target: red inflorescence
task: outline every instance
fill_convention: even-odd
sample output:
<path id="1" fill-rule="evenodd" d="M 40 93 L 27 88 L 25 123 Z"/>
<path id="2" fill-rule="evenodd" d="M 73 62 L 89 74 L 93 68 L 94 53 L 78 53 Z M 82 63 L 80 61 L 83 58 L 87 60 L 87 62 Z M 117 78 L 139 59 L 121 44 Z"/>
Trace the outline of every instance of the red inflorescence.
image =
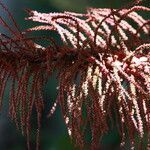
<path id="1" fill-rule="evenodd" d="M 7 82 L 10 78 L 11 84 L 9 107 L 9 114 L 11 119 L 15 121 L 16 125 L 27 138 L 28 149 L 30 149 L 30 131 L 31 127 L 30 120 L 33 108 L 36 108 L 37 114 L 37 144 L 36 149 L 39 150 L 39 134 L 41 123 L 42 112 L 44 108 L 43 96 L 42 95 L 43 88 L 53 71 L 57 70 L 59 83 L 58 90 L 58 97 L 48 115 L 51 116 L 55 110 L 58 103 L 61 107 L 62 113 L 70 136 L 77 146 L 81 149 L 88 148 L 95 150 L 100 148 L 100 140 L 111 128 L 109 123 L 117 125 L 121 140 L 120 146 L 124 148 L 128 136 L 130 143 L 130 148 L 133 149 L 142 145 L 144 139 L 147 139 L 147 149 L 150 148 L 150 84 L 150 45 L 149 41 L 150 31 L 150 22 L 136 12 L 139 11 L 150 12 L 150 8 L 142 6 L 134 5 L 119 9 L 99 8 L 89 8 L 86 14 L 80 14 L 71 12 L 57 13 L 39 13 L 36 11 L 28 11 L 30 16 L 26 19 L 46 24 L 29 29 L 25 32 L 21 32 L 18 27 L 11 14 L 4 5 L 0 3 L 3 9 L 8 15 L 15 28 L 10 27 L 4 19 L 0 16 L 0 23 L 13 35 L 10 37 L 2 33 L 0 35 L 0 107 L 2 107 L 2 100 Z M 26 33 L 41 30 L 56 31 L 61 38 L 64 44 L 60 45 L 51 37 L 28 37 Z M 45 47 L 35 43 L 35 39 L 44 40 L 50 40 L 49 46 Z M 90 131 L 91 137 L 91 142 L 87 143 L 85 136 L 87 127 Z M 136 134 L 140 138 L 137 145 L 135 139 Z M 135 26 L 128 22 L 134 22 Z"/>

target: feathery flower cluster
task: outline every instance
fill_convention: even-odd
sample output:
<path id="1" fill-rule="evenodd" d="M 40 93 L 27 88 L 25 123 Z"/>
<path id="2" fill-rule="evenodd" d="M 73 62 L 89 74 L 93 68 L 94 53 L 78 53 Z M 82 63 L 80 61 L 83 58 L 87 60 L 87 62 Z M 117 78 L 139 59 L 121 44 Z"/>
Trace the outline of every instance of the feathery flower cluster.
<path id="1" fill-rule="evenodd" d="M 0 16 L 0 22 L 13 36 L 9 37 L 4 34 L 0 33 L 0 101 L 1 107 L 5 88 L 8 79 L 12 80 L 9 105 L 9 110 L 10 118 L 15 121 L 16 125 L 28 139 L 28 150 L 30 147 L 29 139 L 31 126 L 30 119 L 34 106 L 37 112 L 37 120 L 38 124 L 37 133 L 37 145 L 36 149 L 39 149 L 39 134 L 41 117 L 44 106 L 42 95 L 43 87 L 53 71 L 58 69 L 59 91 L 57 99 L 48 116 L 52 116 L 58 103 L 61 107 L 62 113 L 70 136 L 75 143 L 80 149 L 84 149 L 86 145 L 89 145 L 90 149 L 95 150 L 99 148 L 100 140 L 110 129 L 109 123 L 113 124 L 116 122 L 121 139 L 120 146 L 124 147 L 128 136 L 130 140 L 130 149 L 136 149 L 135 135 L 138 135 L 139 139 L 138 147 L 142 145 L 144 137 L 146 137 L 147 149 L 149 149 L 150 135 L 150 44 L 149 40 L 150 32 L 150 21 L 145 19 L 136 12 L 141 11 L 150 12 L 150 8 L 136 5 L 125 8 L 118 9 L 100 8 L 89 8 L 86 14 L 80 14 L 71 12 L 57 13 L 40 13 L 36 11 L 29 11 L 30 16 L 26 19 L 46 24 L 28 29 L 26 32 L 30 32 L 44 30 L 56 31 L 64 43 L 60 46 L 53 38 L 39 37 L 31 38 L 27 37 L 26 33 L 21 33 L 12 16 L 2 3 L 1 5 L 13 23 L 15 28 L 13 30 Z M 34 42 L 35 39 L 47 40 L 51 41 L 48 47 L 42 47 Z M 91 138 L 91 144 L 87 143 L 86 138 L 86 129 L 90 130 Z M 135 25 L 130 25 L 131 20 Z"/>

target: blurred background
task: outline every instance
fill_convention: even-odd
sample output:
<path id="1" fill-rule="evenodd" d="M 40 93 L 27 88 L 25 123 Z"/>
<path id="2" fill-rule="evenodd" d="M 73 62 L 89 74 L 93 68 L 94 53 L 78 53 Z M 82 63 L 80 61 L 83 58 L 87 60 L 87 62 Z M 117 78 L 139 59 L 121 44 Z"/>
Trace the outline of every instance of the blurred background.
<path id="1" fill-rule="evenodd" d="M 22 30 L 26 29 L 33 26 L 33 22 L 29 21 L 25 21 L 24 18 L 28 16 L 24 10 L 27 8 L 34 10 L 47 13 L 50 12 L 60 12 L 67 11 L 80 12 L 84 13 L 88 7 L 104 7 L 119 8 L 131 0 L 1 0 L 9 9 L 14 15 L 17 22 Z M 54 74 L 49 80 L 47 84 L 44 89 L 44 95 L 45 109 L 42 121 L 41 136 L 41 150 L 75 150 L 68 136 L 67 131 L 65 126 L 61 114 L 59 106 L 56 111 L 52 117 L 47 119 L 46 116 L 57 95 L 56 87 L 57 85 L 57 80 L 55 74 Z M 8 107 L 8 102 L 9 94 L 8 96 L 9 88 L 9 82 L 4 96 L 5 102 L 3 106 L 3 110 L 0 115 L 0 150 L 26 150 L 26 139 L 22 136 L 20 131 L 17 131 L 14 124 L 10 121 L 7 113 Z M 102 139 L 103 150 L 117 150 L 120 140 L 117 131 L 114 126 L 114 130 L 109 133 Z M 34 114 L 33 113 L 32 120 L 33 124 L 36 120 Z M 0 11 L 1 16 L 5 17 L 4 11 Z M 36 139 L 31 139 L 34 146 L 35 140 Z M 35 34 L 43 35 L 43 33 L 40 32 Z M 50 33 L 45 32 L 46 36 Z M 2 29 L 0 26 L 0 32 Z M 35 132 L 33 130 L 33 135 Z"/>

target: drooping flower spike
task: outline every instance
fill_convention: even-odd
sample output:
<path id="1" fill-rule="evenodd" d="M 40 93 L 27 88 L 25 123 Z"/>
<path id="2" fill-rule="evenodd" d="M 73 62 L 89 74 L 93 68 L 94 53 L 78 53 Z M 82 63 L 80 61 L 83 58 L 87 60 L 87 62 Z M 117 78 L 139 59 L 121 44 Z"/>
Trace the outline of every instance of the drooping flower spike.
<path id="1" fill-rule="evenodd" d="M 15 121 L 17 127 L 21 129 L 23 134 L 27 136 L 28 142 L 28 150 L 30 147 L 29 138 L 31 129 L 30 118 L 32 114 L 32 109 L 35 107 L 37 111 L 37 120 L 38 124 L 37 131 L 37 144 L 36 149 L 39 149 L 39 138 L 40 122 L 44 105 L 42 94 L 43 87 L 54 70 L 57 70 L 59 83 L 57 99 L 48 115 L 51 116 L 54 112 L 58 103 L 61 107 L 62 113 L 70 136 L 75 143 L 80 149 L 89 148 L 93 150 L 100 148 L 100 141 L 105 134 L 111 129 L 109 123 L 117 125 L 121 140 L 120 146 L 125 147 L 128 136 L 130 143 L 130 148 L 135 149 L 142 144 L 146 136 L 147 149 L 149 149 L 150 135 L 150 45 L 149 41 L 150 31 L 150 22 L 137 13 L 139 11 L 144 11 L 149 14 L 150 8 L 135 5 L 128 8 L 117 9 L 101 8 L 89 8 L 86 14 L 80 14 L 72 12 L 56 13 L 39 13 L 36 11 L 29 11 L 29 16 L 27 19 L 45 24 L 28 29 L 26 32 L 21 33 L 8 10 L 1 4 L 3 8 L 8 14 L 14 24 L 15 30 L 9 27 L 7 23 L 1 17 L 0 20 L 2 25 L 11 32 L 12 37 L 9 37 L 4 34 L 0 33 L 0 83 L 1 81 L 0 90 L 1 106 L 6 84 L 9 78 L 11 81 L 11 85 L 9 107 L 9 112 L 11 119 Z M 31 38 L 25 33 L 42 30 L 56 31 L 63 41 L 63 45 L 59 45 L 52 37 L 48 39 L 50 43 L 48 47 L 41 46 L 35 43 L 35 39 L 48 40 L 44 37 L 37 37 Z M 91 137 L 91 142 L 87 143 L 86 139 L 87 129 L 89 130 Z M 139 144 L 136 144 L 135 139 L 136 134 L 138 136 Z M 130 21 L 137 25 L 130 25 Z"/>

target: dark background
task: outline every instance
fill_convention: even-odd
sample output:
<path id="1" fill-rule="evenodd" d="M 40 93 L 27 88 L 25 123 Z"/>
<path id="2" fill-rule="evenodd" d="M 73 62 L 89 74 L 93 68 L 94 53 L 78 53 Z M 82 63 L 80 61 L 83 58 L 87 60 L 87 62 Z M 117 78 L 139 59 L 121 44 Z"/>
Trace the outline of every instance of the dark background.
<path id="1" fill-rule="evenodd" d="M 33 26 L 33 23 L 30 21 L 25 21 L 24 18 L 28 16 L 24 10 L 28 8 L 42 12 L 48 13 L 49 12 L 58 12 L 69 11 L 80 12 L 84 13 L 88 7 L 105 7 L 118 8 L 125 5 L 130 0 L 3 0 L 3 2 L 11 11 L 15 17 L 16 20 L 22 30 L 26 29 Z M 74 150 L 70 140 L 67 134 L 67 131 L 65 126 L 61 114 L 59 106 L 56 112 L 51 118 L 47 119 L 46 116 L 57 95 L 57 91 L 55 89 L 57 85 L 57 80 L 55 74 L 49 79 L 49 81 L 44 89 L 44 93 L 45 111 L 43 116 L 41 134 L 41 150 Z M 2 112 L 0 116 L 0 150 L 26 150 L 26 140 L 21 134 L 21 132 L 16 130 L 15 126 L 9 119 L 7 112 L 8 108 L 9 88 L 9 83 L 8 83 L 4 99 L 5 103 L 4 103 Z M 119 138 L 115 128 L 109 133 L 103 139 L 104 150 L 116 150 L 119 143 Z M 35 123 L 35 115 L 33 114 L 32 118 L 32 122 Z M 4 11 L 0 11 L 0 15 L 5 17 Z M 31 143 L 35 143 L 35 139 L 33 138 Z M 38 35 L 42 35 L 43 33 L 39 32 Z M 46 33 L 43 34 L 49 35 L 51 33 Z M 2 29 L 0 26 L 0 30 L 2 33 Z M 145 17 L 148 17 L 145 13 Z M 34 130 L 33 133 L 34 135 Z"/>

